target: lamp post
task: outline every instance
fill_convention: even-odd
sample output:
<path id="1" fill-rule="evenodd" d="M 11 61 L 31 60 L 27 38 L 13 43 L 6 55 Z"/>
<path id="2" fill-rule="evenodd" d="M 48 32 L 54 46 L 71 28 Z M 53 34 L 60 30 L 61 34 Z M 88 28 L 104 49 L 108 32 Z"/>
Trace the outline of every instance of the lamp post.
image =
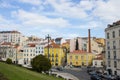
<path id="1" fill-rule="evenodd" d="M 49 58 L 49 42 L 51 38 L 49 35 L 48 33 L 48 36 L 45 38 L 48 39 L 48 60 Z"/>

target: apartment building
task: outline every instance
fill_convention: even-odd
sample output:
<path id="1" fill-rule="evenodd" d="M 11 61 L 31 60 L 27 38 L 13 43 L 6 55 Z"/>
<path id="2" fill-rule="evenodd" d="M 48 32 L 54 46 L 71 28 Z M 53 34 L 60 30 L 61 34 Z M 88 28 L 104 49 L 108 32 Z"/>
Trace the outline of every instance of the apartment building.
<path id="1" fill-rule="evenodd" d="M 25 38 L 20 32 L 16 31 L 0 31 L 0 42 L 11 42 L 15 44 L 21 44 L 25 39 Z"/>
<path id="2" fill-rule="evenodd" d="M 80 37 L 76 37 L 78 38 L 74 38 L 70 40 L 70 52 L 73 52 L 75 50 L 76 46 L 76 41 L 78 41 L 78 46 L 79 50 L 81 50 L 85 49 L 85 51 L 87 46 L 85 45 L 87 44 L 86 41 L 85 41 Z"/>
<path id="3" fill-rule="evenodd" d="M 58 45 L 53 42 L 50 44 L 48 45 L 50 46 L 46 46 L 44 50 L 45 54 L 46 57 L 49 58 L 52 65 L 53 66 L 59 66 L 63 65 L 65 60 L 65 56 L 64 49 L 63 50 L 62 46 Z"/>
<path id="4" fill-rule="evenodd" d="M 17 57 L 19 49 L 18 46 L 16 46 L 9 42 L 4 42 L 0 44 L 0 59 L 4 61 L 6 61 L 7 58 L 13 59 L 12 60 L 13 63 L 17 63 L 18 62 L 18 58 Z"/>
<path id="5" fill-rule="evenodd" d="M 106 67 L 108 71 L 109 74 L 116 75 L 120 75 L 120 21 L 116 21 L 118 22 L 114 22 L 113 24 L 109 24 L 105 30 L 106 42 Z"/>

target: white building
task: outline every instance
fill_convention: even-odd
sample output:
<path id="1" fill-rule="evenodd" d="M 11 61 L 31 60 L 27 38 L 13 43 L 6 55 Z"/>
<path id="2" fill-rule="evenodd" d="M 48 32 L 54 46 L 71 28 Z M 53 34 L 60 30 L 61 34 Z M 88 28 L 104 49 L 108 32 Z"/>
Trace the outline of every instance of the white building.
<path id="1" fill-rule="evenodd" d="M 18 53 L 18 47 L 14 46 L 12 43 L 8 42 L 4 42 L 0 44 L 0 58 L 4 61 L 6 61 L 7 57 L 8 58 L 12 59 L 12 62 L 15 63 L 18 61 L 17 55 Z"/>
<path id="2" fill-rule="evenodd" d="M 97 54 L 93 60 L 93 66 L 96 67 L 103 67 L 104 66 L 103 55 L 104 54 Z"/>
<path id="3" fill-rule="evenodd" d="M 109 26 L 105 29 L 106 43 L 106 66 L 109 74 L 118 75 L 120 75 L 120 21 L 118 21 L 114 23 L 111 25 L 107 25 Z"/>
<path id="4" fill-rule="evenodd" d="M 36 56 L 36 52 L 35 48 L 36 50 L 35 44 L 29 44 L 25 46 L 24 46 L 22 50 L 23 50 L 23 64 L 26 65 L 30 65 L 31 63 L 31 59 L 35 57 Z"/>
<path id="5" fill-rule="evenodd" d="M 21 46 L 21 44 L 25 39 L 25 38 L 20 32 L 16 31 L 0 31 L 0 42 L 11 42 L 15 44 L 20 44 Z"/>
<path id="6" fill-rule="evenodd" d="M 83 41 L 82 38 L 78 37 L 76 38 L 74 38 L 70 40 L 70 52 L 73 52 L 76 48 L 76 40 L 78 40 L 78 46 L 79 50 L 82 50 L 83 46 L 82 48 L 83 43 L 82 45 Z"/>
<path id="7" fill-rule="evenodd" d="M 23 46 L 22 50 L 24 51 L 20 53 L 24 54 L 23 55 L 23 64 L 26 65 L 30 65 L 31 63 L 31 61 L 35 56 L 40 55 L 44 55 L 44 47 L 49 43 L 45 42 L 40 42 L 42 43 L 28 43 L 27 45 Z"/>
<path id="8" fill-rule="evenodd" d="M 91 52 L 95 54 L 99 54 L 102 53 L 103 51 L 105 51 L 105 40 L 103 38 L 96 38 L 94 37 L 94 38 L 91 38 Z M 88 47 L 90 46 L 87 44 L 87 51 L 88 51 Z M 87 43 L 89 43 L 87 42 Z"/>

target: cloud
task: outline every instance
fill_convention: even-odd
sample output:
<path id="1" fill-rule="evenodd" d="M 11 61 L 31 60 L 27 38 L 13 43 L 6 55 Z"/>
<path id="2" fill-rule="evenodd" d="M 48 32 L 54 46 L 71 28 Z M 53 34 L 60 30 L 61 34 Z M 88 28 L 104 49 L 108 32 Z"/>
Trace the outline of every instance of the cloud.
<path id="1" fill-rule="evenodd" d="M 80 18 L 86 18 L 88 16 L 86 12 L 81 8 L 79 6 L 75 5 L 76 4 L 68 0 L 58 0 L 60 1 L 54 0 L 46 0 L 45 4 L 46 3 L 45 5 L 51 5 L 54 10 L 53 14 L 52 12 L 53 15 L 55 11 L 56 14 L 56 15 L 60 14 L 58 15 L 65 17 Z"/>
<path id="2" fill-rule="evenodd" d="M 0 4 L 0 8 L 18 8 L 18 6 L 10 4 L 10 2 L 5 1 L 1 1 Z"/>
<path id="3" fill-rule="evenodd" d="M 48 26 L 51 27 L 68 27 L 70 25 L 68 21 L 62 18 L 50 18 L 46 16 L 41 15 L 37 13 L 28 12 L 23 10 L 20 10 L 12 12 L 12 17 L 13 17 L 21 21 L 23 25 L 30 26 L 35 26 L 48 27 Z"/>
<path id="4" fill-rule="evenodd" d="M 40 5 L 41 4 L 41 0 L 19 0 L 19 2 L 25 3 L 33 5 Z"/>
<path id="5" fill-rule="evenodd" d="M 1 15 L 0 16 L 0 30 L 17 30 L 19 28 L 17 27 L 21 25 L 18 24 L 15 24 L 14 21 L 10 20 L 8 20 L 4 17 Z"/>
<path id="6" fill-rule="evenodd" d="M 97 7 L 95 9 L 93 13 L 94 16 L 98 17 L 102 20 L 106 21 L 107 22 L 113 22 L 120 19 L 120 15 L 119 14 L 120 12 L 118 8 L 119 8 L 120 4 L 120 0 L 115 0 L 117 1 L 111 0 L 109 0 L 106 2 L 102 0 L 100 0 L 96 1 L 96 3 Z"/>

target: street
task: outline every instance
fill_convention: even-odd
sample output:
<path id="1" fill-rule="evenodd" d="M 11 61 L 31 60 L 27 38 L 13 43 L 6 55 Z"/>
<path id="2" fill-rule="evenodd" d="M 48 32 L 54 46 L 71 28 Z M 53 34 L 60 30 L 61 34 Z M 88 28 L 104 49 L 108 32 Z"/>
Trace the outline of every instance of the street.
<path id="1" fill-rule="evenodd" d="M 64 72 L 69 73 L 73 75 L 79 79 L 80 80 L 90 80 L 90 76 L 88 75 L 87 70 L 86 68 L 70 68 L 68 69 L 64 69 L 60 72 Z"/>

